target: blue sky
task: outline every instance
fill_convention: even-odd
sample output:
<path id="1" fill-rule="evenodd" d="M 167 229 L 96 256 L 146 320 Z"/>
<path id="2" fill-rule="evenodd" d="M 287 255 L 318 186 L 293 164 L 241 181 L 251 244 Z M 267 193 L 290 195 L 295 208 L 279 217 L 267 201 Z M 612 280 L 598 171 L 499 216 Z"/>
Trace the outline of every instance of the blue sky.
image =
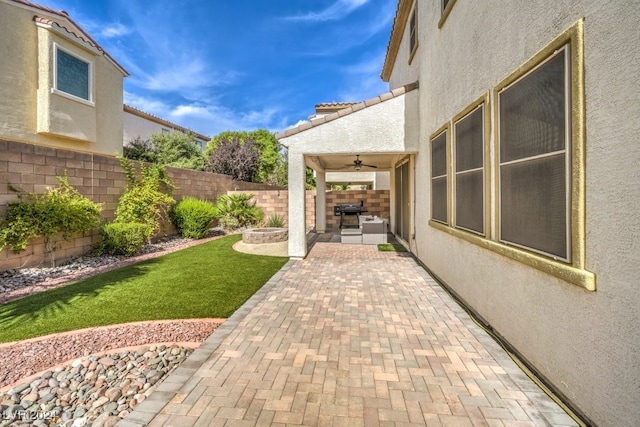
<path id="1" fill-rule="evenodd" d="M 33 0 L 38 3 L 59 10 L 64 10 L 132 74 L 124 80 L 125 103 L 211 137 L 224 130 L 250 130 L 259 128 L 280 131 L 306 120 L 317 103 L 339 101 L 360 101 L 389 90 L 379 77 L 395 11 L 397 0 L 73 0 Z"/>

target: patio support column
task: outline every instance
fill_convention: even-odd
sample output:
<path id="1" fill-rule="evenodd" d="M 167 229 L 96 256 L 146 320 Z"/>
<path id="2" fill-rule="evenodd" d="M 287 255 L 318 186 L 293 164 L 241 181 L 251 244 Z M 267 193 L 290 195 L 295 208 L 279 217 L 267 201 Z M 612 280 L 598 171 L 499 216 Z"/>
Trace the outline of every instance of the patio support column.
<path id="1" fill-rule="evenodd" d="M 306 200 L 305 193 L 306 169 L 303 154 L 290 150 L 288 154 L 288 231 L 289 235 L 288 240 L 288 257 L 300 259 L 305 257 L 307 253 L 306 228 L 305 205 Z"/>
<path id="2" fill-rule="evenodd" d="M 316 171 L 316 208 L 315 213 L 316 233 L 325 233 L 326 229 L 326 188 L 325 173 L 323 170 L 322 172 Z"/>

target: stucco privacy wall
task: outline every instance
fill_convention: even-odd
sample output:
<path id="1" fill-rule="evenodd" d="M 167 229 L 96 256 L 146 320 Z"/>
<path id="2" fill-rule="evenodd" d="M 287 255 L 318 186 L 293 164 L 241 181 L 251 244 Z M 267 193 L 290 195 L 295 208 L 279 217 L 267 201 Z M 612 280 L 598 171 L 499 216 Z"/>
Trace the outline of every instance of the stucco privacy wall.
<path id="1" fill-rule="evenodd" d="M 89 48 L 73 36 L 62 36 L 64 31 L 59 32 L 36 25 L 33 16 L 50 17 L 72 29 L 72 25 L 61 17 L 15 3 L 0 1 L 0 28 L 3 32 L 0 47 L 0 98 L 4 100 L 0 105 L 0 138 L 87 152 L 96 152 L 111 155 L 122 150 L 122 110 L 124 73 L 102 54 Z M 93 62 L 93 106 L 52 92 L 53 70 L 53 43 Z"/>
<path id="2" fill-rule="evenodd" d="M 621 2 L 562 1 L 512 2 L 486 0 L 481 2 L 457 1 L 441 30 L 437 27 L 440 17 L 439 2 L 420 2 L 419 32 L 421 147 L 425 147 L 416 158 L 416 238 L 412 245 L 422 261 L 484 318 L 548 379 L 599 426 L 637 426 L 640 419 L 640 286 L 640 152 L 638 120 L 640 116 L 640 48 L 640 4 L 637 0 Z M 475 100 L 487 92 L 581 18 L 584 22 L 586 123 L 586 268 L 597 275 L 597 292 L 590 292 L 429 226 L 430 175 L 429 136 Z M 397 74 L 404 75 L 405 58 L 399 58 Z M 491 206 L 492 225 L 495 233 L 495 206 Z"/>
<path id="3" fill-rule="evenodd" d="M 8 202 L 18 199 L 16 193 L 10 190 L 10 185 L 28 192 L 43 193 L 47 187 L 57 185 L 56 176 L 67 174 L 70 183 L 84 195 L 103 204 L 103 217 L 108 220 L 113 218 L 119 197 L 128 182 L 117 159 L 113 157 L 9 141 L 0 140 L 0 214 L 4 214 Z M 231 190 L 257 190 L 274 188 L 267 185 L 233 181 L 230 176 L 177 168 L 167 167 L 168 174 L 176 186 L 173 196 L 178 200 L 186 196 L 215 201 L 219 195 L 224 194 Z M 40 241 L 36 241 L 20 254 L 13 254 L 7 247 L 0 252 L 0 271 L 40 263 L 44 257 L 44 244 Z M 61 247 L 56 253 L 56 259 L 63 259 L 84 253 L 90 249 L 92 244 L 97 242 L 97 234 L 90 236 L 80 236 L 68 242 L 61 241 Z"/>

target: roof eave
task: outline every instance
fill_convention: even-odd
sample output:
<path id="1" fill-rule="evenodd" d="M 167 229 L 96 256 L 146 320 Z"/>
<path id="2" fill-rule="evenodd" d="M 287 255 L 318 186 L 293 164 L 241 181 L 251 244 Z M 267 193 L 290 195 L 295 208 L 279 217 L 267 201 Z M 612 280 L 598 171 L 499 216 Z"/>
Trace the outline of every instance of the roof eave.
<path id="1" fill-rule="evenodd" d="M 398 0 L 398 4 L 389 42 L 388 43 L 387 50 L 380 78 L 385 82 L 389 82 L 391 75 L 393 69 L 408 20 L 413 0 Z"/>

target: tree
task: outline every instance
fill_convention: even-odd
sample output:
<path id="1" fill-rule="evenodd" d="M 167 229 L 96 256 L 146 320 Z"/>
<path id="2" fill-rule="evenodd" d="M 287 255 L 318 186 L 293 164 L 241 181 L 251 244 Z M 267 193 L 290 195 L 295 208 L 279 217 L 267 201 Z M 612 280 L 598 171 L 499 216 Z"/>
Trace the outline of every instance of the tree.
<path id="1" fill-rule="evenodd" d="M 254 142 L 250 140 L 246 140 L 243 144 L 238 138 L 234 137 L 219 142 L 215 150 L 210 153 L 207 170 L 213 172 L 232 176 L 235 180 L 240 181 L 255 182 L 259 167 L 259 152 Z"/>
<path id="2" fill-rule="evenodd" d="M 149 140 L 144 140 L 139 137 L 132 140 L 124 147 L 123 152 L 124 157 L 128 159 L 153 163 L 156 163 L 157 159 L 157 150 L 153 143 Z"/>
<path id="3" fill-rule="evenodd" d="M 200 148 L 194 141 L 191 135 L 180 132 L 172 132 L 168 133 L 156 133 L 151 136 L 152 142 L 157 151 L 157 164 L 199 170 L 204 170 L 206 162 L 205 157 Z"/>
<path id="4" fill-rule="evenodd" d="M 210 141 L 204 154 L 209 158 L 222 143 L 237 140 L 241 146 L 250 141 L 254 144 L 258 152 L 258 167 L 256 175 L 254 177 L 254 182 L 268 182 L 282 162 L 282 147 L 278 142 L 274 134 L 265 129 L 260 129 L 253 131 L 226 131 L 219 134 Z"/>

